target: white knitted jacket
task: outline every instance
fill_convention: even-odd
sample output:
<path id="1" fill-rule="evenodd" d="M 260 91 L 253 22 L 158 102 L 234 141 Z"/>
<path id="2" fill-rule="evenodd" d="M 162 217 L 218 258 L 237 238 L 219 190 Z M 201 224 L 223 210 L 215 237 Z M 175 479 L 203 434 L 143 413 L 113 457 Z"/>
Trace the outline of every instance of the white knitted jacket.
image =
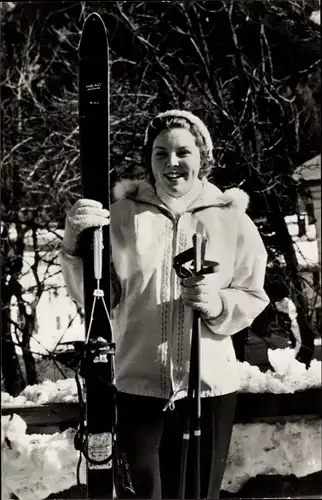
<path id="1" fill-rule="evenodd" d="M 116 385 L 118 390 L 134 394 L 177 399 L 185 396 L 188 382 L 190 341 L 192 322 L 192 310 L 184 305 L 181 298 L 181 283 L 173 268 L 173 257 L 192 246 L 192 235 L 202 227 L 207 237 L 206 259 L 220 262 L 220 270 L 216 275 L 224 308 L 222 314 L 215 319 L 202 320 L 201 343 L 201 388 L 203 397 L 227 394 L 239 389 L 238 371 L 231 335 L 250 325 L 269 302 L 263 287 L 267 254 L 256 227 L 245 212 L 249 197 L 240 189 L 231 189 L 223 193 L 215 186 L 205 180 L 199 198 L 183 213 L 175 218 L 155 194 L 153 187 L 144 182 L 130 181 L 117 186 L 114 193 L 119 200 L 111 205 L 111 240 L 113 264 L 122 289 L 118 305 L 113 312 L 113 324 L 116 337 Z M 72 298 L 82 304 L 82 262 L 79 258 L 68 256 L 61 252 L 60 258 L 66 285 Z"/>

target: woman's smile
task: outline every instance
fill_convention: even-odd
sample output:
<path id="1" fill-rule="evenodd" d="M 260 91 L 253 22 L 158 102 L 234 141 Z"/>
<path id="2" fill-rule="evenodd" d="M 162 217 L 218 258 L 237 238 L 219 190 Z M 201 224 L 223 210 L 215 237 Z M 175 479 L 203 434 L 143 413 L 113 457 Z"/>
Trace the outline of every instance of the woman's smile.
<path id="1" fill-rule="evenodd" d="M 168 172 L 166 172 L 163 174 L 165 178 L 169 181 L 174 183 L 180 179 L 183 178 L 183 179 L 186 177 L 184 173 L 176 170 L 172 170 Z"/>

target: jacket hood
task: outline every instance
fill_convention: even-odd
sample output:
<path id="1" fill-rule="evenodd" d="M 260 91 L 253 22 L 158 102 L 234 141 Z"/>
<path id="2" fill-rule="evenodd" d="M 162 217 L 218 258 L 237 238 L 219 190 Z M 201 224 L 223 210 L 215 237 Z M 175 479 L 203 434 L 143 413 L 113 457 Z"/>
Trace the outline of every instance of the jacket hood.
<path id="1" fill-rule="evenodd" d="M 249 203 L 249 197 L 247 193 L 239 188 L 231 188 L 223 192 L 216 186 L 205 179 L 203 181 L 203 186 L 200 195 L 190 208 L 196 209 L 201 208 L 211 207 L 234 208 L 239 210 L 245 212 Z M 113 195 L 116 201 L 126 198 L 159 206 L 163 205 L 159 198 L 158 198 L 152 185 L 148 182 L 144 180 L 123 179 L 115 184 L 113 191 Z"/>

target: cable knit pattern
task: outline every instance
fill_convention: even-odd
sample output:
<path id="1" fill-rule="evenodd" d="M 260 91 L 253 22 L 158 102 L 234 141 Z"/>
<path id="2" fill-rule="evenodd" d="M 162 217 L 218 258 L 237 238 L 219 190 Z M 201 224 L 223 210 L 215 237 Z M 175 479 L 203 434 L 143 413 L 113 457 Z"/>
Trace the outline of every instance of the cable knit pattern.
<path id="1" fill-rule="evenodd" d="M 183 349 L 184 325 L 185 307 L 182 299 L 180 296 L 179 301 L 178 308 L 178 325 L 177 348 L 177 365 L 180 372 L 183 367 Z M 190 247 L 191 245 L 187 240 L 186 234 L 182 231 L 180 233 L 178 253 L 179 254 Z M 182 286 L 178 277 L 177 281 L 180 287 Z"/>
<path id="2" fill-rule="evenodd" d="M 170 298 L 171 284 L 171 271 L 170 267 L 171 259 L 171 253 L 172 229 L 169 221 L 166 222 L 164 234 L 165 250 L 163 265 L 163 275 L 164 277 L 162 285 L 161 296 L 161 353 L 160 380 L 163 396 L 166 396 L 167 382 L 168 373 L 167 375 L 168 365 L 168 350 L 164 347 L 168 345 L 169 327 Z"/>

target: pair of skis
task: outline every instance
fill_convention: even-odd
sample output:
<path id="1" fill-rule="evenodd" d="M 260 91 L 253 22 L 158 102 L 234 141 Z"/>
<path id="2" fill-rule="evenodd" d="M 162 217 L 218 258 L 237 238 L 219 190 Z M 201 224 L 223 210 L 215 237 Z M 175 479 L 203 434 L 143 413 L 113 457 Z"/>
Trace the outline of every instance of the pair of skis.
<path id="1" fill-rule="evenodd" d="M 87 464 L 86 476 L 87 498 L 116 498 L 115 483 L 116 395 L 114 384 L 114 361 L 115 347 L 110 319 L 111 301 L 109 274 L 110 252 L 110 236 L 108 226 L 92 232 L 82 235 L 81 247 L 84 266 L 85 320 L 86 335 L 83 356 L 77 378 L 78 393 L 81 405 L 81 421 L 75 437 L 75 447 L 85 456 Z M 78 77 L 79 95 L 79 121 L 82 193 L 83 197 L 101 202 L 104 208 L 109 209 L 110 203 L 110 128 L 109 105 L 110 100 L 109 79 L 109 49 L 106 28 L 102 18 L 94 12 L 87 18 L 83 27 L 79 48 L 79 73 Z M 86 402 L 82 397 L 83 389 L 79 375 L 84 379 Z M 102 273 L 102 261 L 108 272 Z"/>
<path id="2" fill-rule="evenodd" d="M 86 334 L 83 358 L 76 376 L 79 398 L 81 406 L 81 421 L 75 437 L 75 447 L 86 457 L 87 467 L 86 473 L 87 498 L 116 498 L 118 487 L 133 492 L 125 457 L 118 454 L 116 443 L 117 407 L 114 374 L 115 345 L 110 317 L 111 307 L 111 295 L 109 275 L 110 267 L 110 234 L 108 226 L 83 235 L 82 254 L 84 265 L 85 321 Z M 109 48 L 106 27 L 101 17 L 94 12 L 86 20 L 83 28 L 79 49 L 79 118 L 82 191 L 83 197 L 101 202 L 104 208 L 110 209 L 110 110 Z M 185 497 L 186 471 L 191 422 L 195 423 L 194 434 L 196 443 L 195 478 L 195 498 L 200 498 L 200 439 L 201 435 L 200 422 L 201 411 L 200 398 L 200 316 L 195 312 L 194 319 L 191 352 L 191 366 L 187 404 L 187 415 L 183 437 L 183 447 L 179 493 L 180 499 Z M 205 241 L 198 235 L 194 235 L 194 247 L 175 258 L 174 269 L 184 277 L 188 271 L 183 264 L 188 261 L 194 261 L 194 275 L 203 272 L 213 272 L 216 263 L 204 261 Z M 86 403 L 84 402 L 81 376 L 85 382 Z M 106 273 L 101 273 L 103 261 Z"/>
<path id="3" fill-rule="evenodd" d="M 115 344 L 110 316 L 111 310 L 110 268 L 110 235 L 109 226 L 98 229 L 84 231 L 80 244 L 83 261 L 84 277 L 85 325 L 86 332 L 83 357 L 76 373 L 76 380 L 81 411 L 81 419 L 75 438 L 75 446 L 85 458 L 87 463 L 86 472 L 87 498 L 97 499 L 117 498 L 117 490 L 121 489 L 133 492 L 131 481 L 125 456 L 120 453 L 116 445 L 117 404 L 114 377 Z M 79 73 L 78 77 L 81 174 L 82 194 L 84 198 L 96 200 L 109 210 L 110 206 L 110 109 L 109 47 L 106 27 L 102 19 L 96 12 L 86 18 L 83 28 L 79 48 Z M 105 273 L 102 272 L 104 261 Z M 82 378 L 85 386 L 83 392 Z"/>

